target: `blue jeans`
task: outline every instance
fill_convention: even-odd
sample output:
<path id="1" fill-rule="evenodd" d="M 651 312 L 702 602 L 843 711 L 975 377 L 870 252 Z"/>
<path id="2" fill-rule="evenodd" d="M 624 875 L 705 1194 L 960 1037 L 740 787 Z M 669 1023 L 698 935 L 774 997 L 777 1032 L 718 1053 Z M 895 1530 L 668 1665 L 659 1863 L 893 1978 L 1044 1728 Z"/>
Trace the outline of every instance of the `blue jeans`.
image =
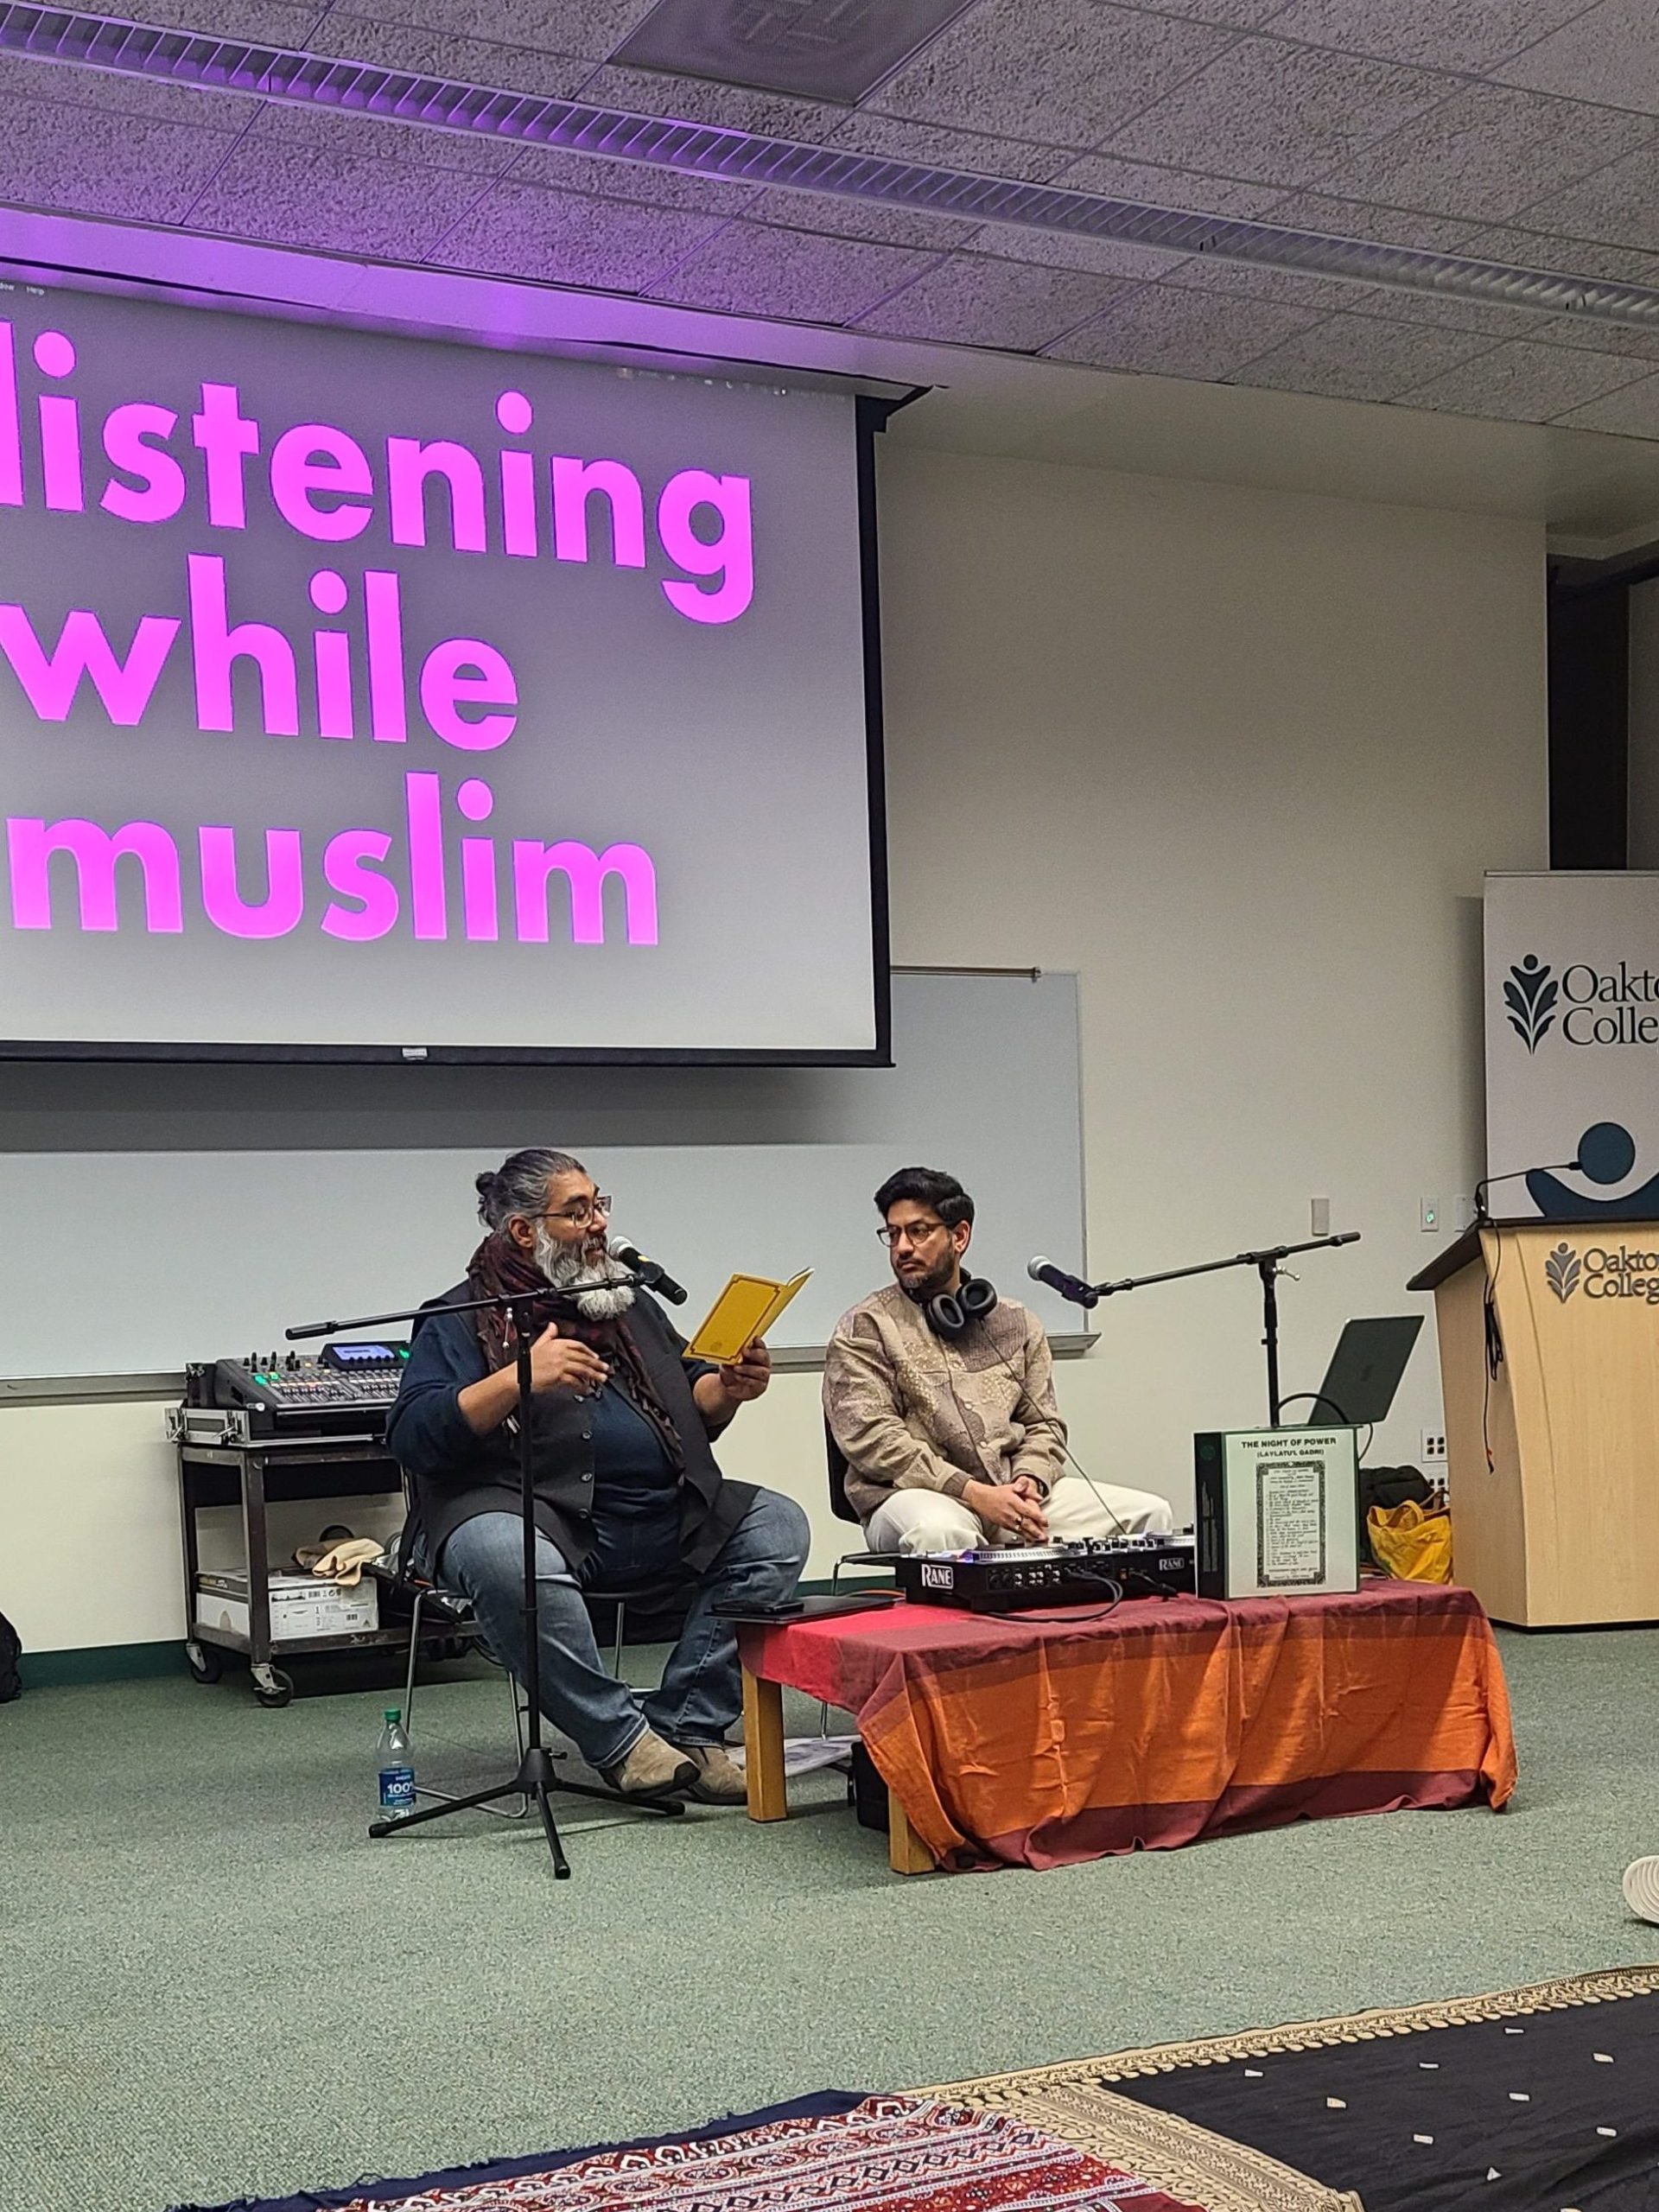
<path id="1" fill-rule="evenodd" d="M 697 1577 L 686 1576 L 681 1565 L 677 1499 L 668 1512 L 639 1519 L 595 1520 L 595 1548 L 575 1573 L 545 1535 L 537 1535 L 541 1704 L 546 1717 L 595 1769 L 617 1765 L 649 1728 L 678 1746 L 719 1743 L 741 1711 L 741 1670 L 734 1624 L 714 1613 L 715 1601 L 776 1602 L 792 1592 L 806 1559 L 810 1531 L 805 1514 L 792 1500 L 762 1489 L 708 1569 Z M 474 1516 L 450 1534 L 439 1562 L 442 1581 L 468 1597 L 487 1643 L 522 1682 L 524 1677 L 522 1518 L 512 1512 Z M 694 1592 L 687 1618 L 656 1690 L 642 1697 L 608 1672 L 601 1659 L 582 1592 L 586 1586 L 623 1590 L 658 1586 L 678 1580 Z"/>

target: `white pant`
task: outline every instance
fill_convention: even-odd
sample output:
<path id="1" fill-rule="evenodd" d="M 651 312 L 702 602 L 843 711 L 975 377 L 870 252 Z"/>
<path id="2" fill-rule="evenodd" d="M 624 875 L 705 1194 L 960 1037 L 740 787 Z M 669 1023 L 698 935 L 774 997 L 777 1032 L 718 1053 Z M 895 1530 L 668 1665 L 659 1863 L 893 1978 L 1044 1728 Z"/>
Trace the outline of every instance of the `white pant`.
<path id="1" fill-rule="evenodd" d="M 991 1543 L 1013 1543 L 1023 1541 L 1001 1532 L 988 1532 L 975 1514 L 957 1498 L 931 1490 L 908 1488 L 896 1491 L 878 1507 L 865 1527 L 867 1545 L 874 1552 L 912 1554 L 969 1549 Z M 1070 1541 L 1121 1534 L 1168 1534 L 1174 1525 L 1169 1503 L 1155 1495 L 1104 1484 L 1095 1486 L 1070 1471 L 1054 1482 L 1045 1507 L 1051 1541 Z"/>

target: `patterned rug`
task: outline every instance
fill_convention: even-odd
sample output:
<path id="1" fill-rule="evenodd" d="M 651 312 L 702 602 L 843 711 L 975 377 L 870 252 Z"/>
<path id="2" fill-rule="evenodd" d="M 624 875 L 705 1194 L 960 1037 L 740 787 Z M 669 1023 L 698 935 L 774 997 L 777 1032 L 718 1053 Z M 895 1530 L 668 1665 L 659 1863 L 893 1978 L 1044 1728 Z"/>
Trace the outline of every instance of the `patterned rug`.
<path id="1" fill-rule="evenodd" d="M 1024 2071 L 917 2093 L 1005 2113 L 1141 2175 L 1153 2185 L 1223 2212 L 1659 2212 L 1659 1970 L 1618 1970 L 1554 1981 L 1470 2000 L 1382 2011 Z"/>
<path id="2" fill-rule="evenodd" d="M 513 2161 L 218 2209 L 218 2212 L 1211 2212 L 1158 2189 L 1096 2155 L 1014 2114 L 933 2099 L 826 2094 L 713 2124 L 688 2136 Z"/>

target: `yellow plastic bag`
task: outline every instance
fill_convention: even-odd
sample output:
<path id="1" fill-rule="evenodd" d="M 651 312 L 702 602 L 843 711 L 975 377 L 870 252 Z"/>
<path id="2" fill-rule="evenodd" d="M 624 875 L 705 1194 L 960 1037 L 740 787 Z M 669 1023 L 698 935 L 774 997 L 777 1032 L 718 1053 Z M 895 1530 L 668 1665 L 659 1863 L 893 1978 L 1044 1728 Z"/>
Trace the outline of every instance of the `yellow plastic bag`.
<path id="1" fill-rule="evenodd" d="M 1450 1513 L 1443 1508 L 1426 1512 L 1419 1503 L 1409 1501 L 1394 1508 L 1371 1507 L 1367 1514 L 1367 1529 L 1373 1553 L 1393 1578 L 1433 1583 L 1447 1583 L 1452 1580 L 1452 1548 Z"/>

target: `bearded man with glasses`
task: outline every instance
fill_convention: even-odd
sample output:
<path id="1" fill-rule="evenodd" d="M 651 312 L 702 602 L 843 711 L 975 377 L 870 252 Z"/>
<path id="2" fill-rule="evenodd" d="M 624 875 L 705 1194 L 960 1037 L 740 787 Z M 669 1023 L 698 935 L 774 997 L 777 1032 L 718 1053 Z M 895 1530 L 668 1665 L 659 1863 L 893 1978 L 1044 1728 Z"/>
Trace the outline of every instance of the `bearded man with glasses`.
<path id="1" fill-rule="evenodd" d="M 1052 1352 L 1040 1322 L 1023 1305 L 1004 1297 L 962 1300 L 975 1214 L 973 1200 L 952 1175 L 915 1166 L 893 1173 L 874 1195 L 895 1283 L 866 1298 L 839 1321 L 826 1352 L 823 1403 L 829 1428 L 849 1465 L 844 1486 L 873 1551 L 912 1554 L 1169 1532 L 1174 1524 L 1168 1501 L 1150 1493 L 1095 1482 L 1065 1467 L 1066 1431 L 1054 1395 Z M 950 1300 L 944 1333 L 928 1316 L 938 1300 Z"/>
<path id="2" fill-rule="evenodd" d="M 721 1805 L 744 1802 L 744 1776 L 722 1746 L 741 1706 L 735 1626 L 713 1611 L 718 1602 L 774 1605 L 791 1594 L 808 1553 L 809 1523 L 799 1505 L 776 1492 L 722 1478 L 710 1442 L 771 1380 L 767 1351 L 757 1341 L 727 1367 L 692 1360 L 662 1310 L 607 1249 L 610 1200 L 570 1154 L 531 1148 L 475 1179 L 486 1234 L 461 1284 L 425 1309 L 387 1427 L 388 1447 L 415 1479 L 423 1557 L 430 1570 L 468 1598 L 492 1650 L 524 1678 L 523 1534 L 516 1435 L 517 1378 L 507 1313 L 447 1311 L 458 1300 L 534 1291 L 539 1332 L 531 1351 L 542 1700 L 547 1717 L 623 1796 L 686 1795 Z M 658 1688 L 642 1699 L 604 1668 L 582 1592 L 585 1585 L 624 1590 L 686 1585 L 691 1605 Z"/>

